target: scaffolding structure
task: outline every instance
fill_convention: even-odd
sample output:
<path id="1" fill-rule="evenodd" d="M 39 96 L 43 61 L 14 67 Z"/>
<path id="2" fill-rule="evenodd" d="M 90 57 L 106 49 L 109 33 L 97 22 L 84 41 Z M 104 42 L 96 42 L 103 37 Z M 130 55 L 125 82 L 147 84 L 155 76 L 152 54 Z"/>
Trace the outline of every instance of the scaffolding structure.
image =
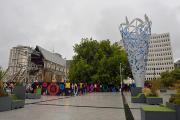
<path id="1" fill-rule="evenodd" d="M 53 80 L 58 80 L 56 81 L 62 82 L 66 76 L 65 71 L 66 73 L 66 61 L 60 54 L 51 52 L 39 46 L 35 46 L 37 47 L 34 49 L 30 47 L 26 46 L 16 46 L 18 47 L 14 47 L 10 50 L 9 63 L 8 67 L 4 75 L 3 76 L 3 81 L 6 82 L 13 82 L 30 83 L 34 81 L 37 81 L 42 82 L 40 81 L 50 82 Z"/>
<path id="2" fill-rule="evenodd" d="M 31 60 L 31 55 L 33 51 L 33 49 L 29 47 L 25 46 L 16 46 L 18 47 L 13 47 L 10 52 L 9 60 L 9 64 L 7 69 L 4 75 L 3 76 L 3 81 L 6 82 L 15 82 L 28 83 L 33 81 L 31 80 L 36 78 L 36 75 L 31 75 L 32 71 L 37 71 L 39 70 L 38 66 L 32 63 Z"/>

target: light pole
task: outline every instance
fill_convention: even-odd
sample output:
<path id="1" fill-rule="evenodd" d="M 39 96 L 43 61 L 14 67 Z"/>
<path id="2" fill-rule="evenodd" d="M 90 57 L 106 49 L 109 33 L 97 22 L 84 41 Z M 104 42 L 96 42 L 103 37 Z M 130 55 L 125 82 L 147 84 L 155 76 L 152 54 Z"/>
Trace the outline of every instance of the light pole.
<path id="1" fill-rule="evenodd" d="M 156 79 L 155 74 L 156 76 L 156 71 L 155 73 L 156 68 L 154 68 L 154 81 Z"/>
<path id="2" fill-rule="evenodd" d="M 120 65 L 120 75 L 121 87 L 121 93 L 122 91 L 122 76 L 121 71 L 122 73 L 121 62 Z"/>

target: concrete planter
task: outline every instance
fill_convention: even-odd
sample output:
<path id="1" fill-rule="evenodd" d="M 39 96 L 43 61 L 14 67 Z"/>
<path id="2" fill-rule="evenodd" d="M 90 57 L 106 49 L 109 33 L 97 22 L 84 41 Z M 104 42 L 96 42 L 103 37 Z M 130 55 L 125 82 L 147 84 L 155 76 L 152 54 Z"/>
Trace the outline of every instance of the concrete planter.
<path id="1" fill-rule="evenodd" d="M 134 103 L 145 103 L 146 102 L 146 98 L 144 94 L 140 93 L 136 96 L 132 96 L 131 98 L 131 102 Z"/>
<path id="2" fill-rule="evenodd" d="M 40 94 L 32 93 L 26 93 L 26 99 L 40 99 L 41 97 L 41 95 Z"/>
<path id="3" fill-rule="evenodd" d="M 141 120 L 176 120 L 176 118 L 175 111 L 167 110 L 169 111 L 156 111 L 158 110 L 154 111 L 148 111 L 141 108 Z"/>
<path id="4" fill-rule="evenodd" d="M 13 93 L 16 97 L 17 96 L 18 99 L 14 100 L 12 98 L 12 102 L 11 109 L 15 109 L 24 107 L 25 103 L 25 94 L 26 90 L 24 86 L 16 86 L 14 89 Z"/>
<path id="5" fill-rule="evenodd" d="M 19 99 L 24 100 L 25 100 L 25 94 L 26 90 L 24 86 L 16 86 L 14 89 L 13 94 L 15 94 Z"/>
<path id="6" fill-rule="evenodd" d="M 14 94 L 13 94 L 9 97 L 11 97 L 11 109 L 16 109 L 24 107 L 25 103 L 25 100 L 24 99 L 20 99 Z"/>
<path id="7" fill-rule="evenodd" d="M 142 93 L 142 87 L 134 87 L 136 88 L 131 88 L 131 96 L 136 96 L 140 93 Z"/>
<path id="8" fill-rule="evenodd" d="M 3 111 L 11 110 L 11 98 L 8 96 L 3 96 L 5 97 L 0 97 L 0 112 Z"/>
<path id="9" fill-rule="evenodd" d="M 180 105 L 179 105 L 172 103 L 166 102 L 167 107 L 168 107 L 175 110 L 176 112 L 176 120 L 180 120 Z"/>
<path id="10" fill-rule="evenodd" d="M 23 108 L 25 104 L 25 100 L 12 100 L 11 109 L 14 109 Z"/>
<path id="11" fill-rule="evenodd" d="M 146 97 L 146 103 L 148 104 L 155 105 L 159 105 L 163 103 L 163 99 L 159 97 Z"/>

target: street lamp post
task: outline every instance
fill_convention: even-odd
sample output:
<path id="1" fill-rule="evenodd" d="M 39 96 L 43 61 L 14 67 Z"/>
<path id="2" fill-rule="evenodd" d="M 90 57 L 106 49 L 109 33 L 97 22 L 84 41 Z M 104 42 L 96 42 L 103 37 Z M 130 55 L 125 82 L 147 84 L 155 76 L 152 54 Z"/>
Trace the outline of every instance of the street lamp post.
<path id="1" fill-rule="evenodd" d="M 122 75 L 121 71 L 122 73 L 121 62 L 120 65 L 120 75 L 121 87 L 121 92 L 122 90 Z"/>
<path id="2" fill-rule="evenodd" d="M 156 79 L 155 74 L 156 76 L 156 71 L 155 73 L 156 68 L 154 68 L 154 81 Z"/>

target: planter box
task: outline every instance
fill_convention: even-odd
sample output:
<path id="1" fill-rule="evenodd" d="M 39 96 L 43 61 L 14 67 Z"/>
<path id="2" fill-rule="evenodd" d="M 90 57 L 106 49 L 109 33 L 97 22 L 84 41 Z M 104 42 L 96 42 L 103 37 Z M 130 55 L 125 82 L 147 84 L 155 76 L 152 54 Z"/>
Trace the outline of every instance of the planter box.
<path id="1" fill-rule="evenodd" d="M 12 100 L 11 109 L 16 109 L 24 107 L 25 103 L 25 100 Z"/>
<path id="2" fill-rule="evenodd" d="M 132 96 L 131 98 L 131 102 L 134 103 L 145 103 L 146 102 L 146 98 L 144 94 L 142 93 L 140 93 L 136 96 Z"/>
<path id="3" fill-rule="evenodd" d="M 146 103 L 148 104 L 155 105 L 159 105 L 163 103 L 163 99 L 159 97 L 146 97 Z"/>
<path id="4" fill-rule="evenodd" d="M 131 91 L 131 96 L 136 96 L 140 93 L 142 93 L 142 88 L 141 87 L 137 87 L 133 88 L 132 86 Z"/>
<path id="5" fill-rule="evenodd" d="M 176 114 L 175 110 L 167 108 L 168 107 L 153 106 L 145 106 L 147 107 L 141 108 L 141 120 L 176 120 Z"/>
<path id="6" fill-rule="evenodd" d="M 10 98 L 11 96 L 11 109 L 15 109 L 24 107 L 25 103 L 25 100 L 23 99 L 19 99 L 15 94 L 11 94 Z"/>
<path id="7" fill-rule="evenodd" d="M 166 102 L 167 107 L 168 107 L 175 110 L 176 112 L 176 120 L 180 120 L 180 105 L 179 105 L 172 103 Z"/>
<path id="8" fill-rule="evenodd" d="M 14 89 L 13 94 L 15 94 L 18 98 L 22 100 L 22 99 L 25 100 L 25 94 L 26 90 L 24 86 L 16 86 Z"/>
<path id="9" fill-rule="evenodd" d="M 11 110 L 11 98 L 8 96 L 3 96 L 5 97 L 0 97 L 0 112 L 3 111 Z"/>
<path id="10" fill-rule="evenodd" d="M 41 97 L 41 95 L 40 94 L 32 93 L 26 93 L 26 99 L 40 99 Z"/>

